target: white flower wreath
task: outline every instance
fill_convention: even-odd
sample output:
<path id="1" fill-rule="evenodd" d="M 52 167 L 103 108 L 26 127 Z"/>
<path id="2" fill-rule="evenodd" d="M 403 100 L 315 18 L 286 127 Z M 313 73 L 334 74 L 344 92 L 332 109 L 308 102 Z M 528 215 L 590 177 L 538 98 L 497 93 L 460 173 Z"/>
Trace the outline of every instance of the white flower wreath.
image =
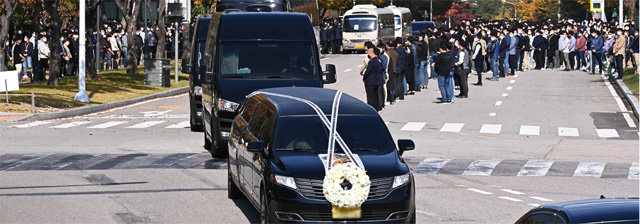
<path id="1" fill-rule="evenodd" d="M 370 185 L 371 183 L 369 177 L 364 169 L 350 163 L 341 163 L 332 167 L 327 173 L 324 178 L 323 185 L 323 192 L 325 197 L 332 205 L 343 208 L 350 208 L 359 207 L 367 199 L 370 189 Z"/>

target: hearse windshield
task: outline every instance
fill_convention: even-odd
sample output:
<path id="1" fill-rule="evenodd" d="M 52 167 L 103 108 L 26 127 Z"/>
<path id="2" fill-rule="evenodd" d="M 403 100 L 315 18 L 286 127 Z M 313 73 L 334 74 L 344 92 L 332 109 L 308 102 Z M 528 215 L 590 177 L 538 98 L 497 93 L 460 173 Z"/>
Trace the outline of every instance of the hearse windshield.
<path id="1" fill-rule="evenodd" d="M 344 31 L 349 32 L 364 32 L 375 31 L 377 27 L 377 21 L 376 16 L 370 15 L 355 15 L 353 16 L 345 16 L 343 24 L 344 24 L 343 29 Z"/>
<path id="2" fill-rule="evenodd" d="M 275 136 L 275 150 L 302 151 L 307 151 L 319 153 L 326 153 L 328 141 L 328 130 L 323 124 L 319 117 L 315 116 L 284 116 L 279 118 Z M 396 148 L 387 131 L 384 123 L 377 116 L 353 116 L 345 115 L 338 117 L 337 130 L 351 151 L 359 153 L 362 152 L 371 152 L 374 154 L 385 154 L 390 152 Z M 341 147 L 336 142 L 335 147 L 335 152 L 342 152 Z"/>
<path id="3" fill-rule="evenodd" d="M 317 64 L 316 52 L 313 43 L 306 41 L 224 41 L 221 45 L 221 78 L 280 78 L 303 79 L 314 79 L 319 77 L 319 68 Z"/>

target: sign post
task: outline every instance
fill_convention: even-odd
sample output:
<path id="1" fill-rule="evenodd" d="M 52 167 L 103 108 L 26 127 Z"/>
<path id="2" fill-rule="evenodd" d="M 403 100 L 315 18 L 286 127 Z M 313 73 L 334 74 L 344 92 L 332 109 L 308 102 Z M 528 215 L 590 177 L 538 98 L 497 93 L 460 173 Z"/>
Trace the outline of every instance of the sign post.
<path id="1" fill-rule="evenodd" d="M 89 98 L 85 90 L 86 63 L 86 32 L 85 28 L 86 28 L 85 16 L 86 12 L 85 10 L 86 4 L 86 0 L 80 0 L 79 14 L 79 74 L 78 78 L 79 86 L 79 90 L 75 97 L 75 100 L 78 101 L 87 103 L 90 102 Z"/>
<path id="2" fill-rule="evenodd" d="M 0 80 L 2 80 L 2 84 L 0 87 L 0 91 L 4 91 L 5 92 L 6 102 L 8 105 L 9 101 L 8 92 L 18 90 L 19 88 L 18 71 L 7 71 L 3 72 L 0 72 Z"/>

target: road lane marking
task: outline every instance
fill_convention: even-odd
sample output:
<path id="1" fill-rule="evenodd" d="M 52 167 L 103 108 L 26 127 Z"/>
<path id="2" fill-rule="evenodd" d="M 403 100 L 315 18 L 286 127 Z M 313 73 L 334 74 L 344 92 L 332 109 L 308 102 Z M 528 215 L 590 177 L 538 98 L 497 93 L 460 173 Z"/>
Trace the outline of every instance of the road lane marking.
<path id="1" fill-rule="evenodd" d="M 434 213 L 428 212 L 420 210 L 416 210 L 417 213 L 429 216 L 438 216 Z"/>
<path id="2" fill-rule="evenodd" d="M 164 128 L 173 129 L 182 128 L 186 128 L 190 127 L 190 121 L 181 121 L 183 122 L 176 123 L 172 125 L 170 125 Z"/>
<path id="3" fill-rule="evenodd" d="M 511 142 L 515 142 L 513 143 L 522 142 L 524 141 L 516 140 L 506 140 L 504 141 Z"/>
<path id="4" fill-rule="evenodd" d="M 506 196 L 501 196 L 497 197 L 499 198 L 515 202 L 522 202 L 522 200 Z"/>
<path id="5" fill-rule="evenodd" d="M 601 74 L 602 79 L 603 79 L 605 84 L 610 92 L 612 96 L 615 100 L 621 112 L 627 112 L 627 110 L 621 98 L 621 97 L 618 96 L 613 87 L 605 76 L 604 74 Z M 625 119 L 629 127 L 634 128 L 636 127 L 635 123 L 633 121 L 629 116 L 625 117 L 623 113 L 623 116 Z"/>
<path id="6" fill-rule="evenodd" d="M 502 97 L 507 97 L 508 95 L 508 93 L 504 93 L 503 92 Z"/>
<path id="7" fill-rule="evenodd" d="M 628 179 L 639 179 L 640 174 L 640 166 L 638 162 L 634 162 L 629 169 Z"/>
<path id="8" fill-rule="evenodd" d="M 15 128 L 28 128 L 37 126 L 47 124 L 53 123 L 50 121 L 37 121 L 33 122 L 19 125 L 10 126 L 10 127 Z"/>
<path id="9" fill-rule="evenodd" d="M 558 135 L 560 136 L 577 137 L 579 136 L 579 133 L 577 128 L 562 127 L 558 127 Z"/>
<path id="10" fill-rule="evenodd" d="M 511 85 L 512 84 L 516 82 L 516 80 L 510 80 Z"/>
<path id="11" fill-rule="evenodd" d="M 502 125 L 500 124 L 483 124 L 480 130 L 480 133 L 499 134 L 500 134 Z"/>
<path id="12" fill-rule="evenodd" d="M 537 207 L 541 205 L 539 204 L 531 203 L 527 204 L 534 207 Z"/>
<path id="13" fill-rule="evenodd" d="M 352 70 L 353 69 L 348 69 L 344 70 L 344 72 L 348 72 Z"/>
<path id="14" fill-rule="evenodd" d="M 604 169 L 606 163 L 602 162 L 580 162 L 577 167 L 575 171 L 573 176 L 576 177 L 593 177 L 600 178 Z"/>
<path id="15" fill-rule="evenodd" d="M 496 113 L 490 113 L 489 116 L 494 117 L 496 116 Z"/>
<path id="16" fill-rule="evenodd" d="M 358 68 L 362 68 L 363 66 L 364 65 L 360 64 L 359 63 Z"/>
<path id="17" fill-rule="evenodd" d="M 509 86 L 505 89 L 510 90 L 512 90 L 513 87 L 511 86 Z"/>
<path id="18" fill-rule="evenodd" d="M 115 126 L 129 122 L 127 121 L 108 121 L 110 122 L 101 123 L 103 124 L 95 125 L 87 128 L 96 129 L 103 129 Z"/>
<path id="19" fill-rule="evenodd" d="M 147 128 L 158 124 L 166 122 L 163 120 L 159 121 L 149 121 L 141 123 L 127 127 L 128 128 L 139 129 L 143 128 Z"/>
<path id="20" fill-rule="evenodd" d="M 553 201 L 553 200 L 541 197 L 535 196 L 531 196 L 528 198 L 531 198 L 537 200 L 546 202 L 550 202 Z"/>
<path id="21" fill-rule="evenodd" d="M 554 162 L 555 161 L 537 160 L 529 160 L 520 170 L 517 176 L 545 176 Z"/>
<path id="22" fill-rule="evenodd" d="M 467 188 L 467 190 L 482 194 L 486 195 L 490 195 L 493 194 L 493 193 L 477 189 L 473 188 Z"/>
<path id="23" fill-rule="evenodd" d="M 49 128 L 61 129 L 74 127 L 82 125 L 83 125 L 91 122 L 89 121 L 75 121 L 71 122 L 55 126 Z"/>
<path id="24" fill-rule="evenodd" d="M 154 117 L 167 114 L 168 113 L 174 110 L 166 110 L 164 111 L 151 111 L 139 112 L 144 114 L 144 117 Z"/>
<path id="25" fill-rule="evenodd" d="M 460 132 L 464 125 L 464 123 L 445 123 L 440 130 L 440 132 Z"/>
<path id="26" fill-rule="evenodd" d="M 522 135 L 536 135 L 536 136 L 540 135 L 540 128 L 539 126 L 535 126 L 521 125 L 519 134 Z"/>
<path id="27" fill-rule="evenodd" d="M 620 137 L 615 129 L 596 129 L 596 131 L 599 137 L 604 138 L 616 138 Z"/>
<path id="28" fill-rule="evenodd" d="M 612 150 L 617 151 L 622 149 L 616 148 L 610 148 L 606 147 L 601 149 Z"/>
<path id="29" fill-rule="evenodd" d="M 407 122 L 401 129 L 401 131 L 421 131 L 421 130 L 426 124 L 427 123 L 421 122 Z"/>
<path id="30" fill-rule="evenodd" d="M 486 176 L 490 176 L 495 167 L 503 160 L 501 159 L 483 159 L 481 160 L 477 160 L 471 163 L 466 169 L 463 173 L 462 175 Z"/>
<path id="31" fill-rule="evenodd" d="M 497 138 L 485 136 L 477 136 L 480 138 L 493 140 Z"/>
<path id="32" fill-rule="evenodd" d="M 495 106 L 499 106 L 502 105 L 503 102 L 501 101 L 496 101 Z"/>
<path id="33" fill-rule="evenodd" d="M 525 194 L 525 193 L 517 191 L 510 189 L 499 189 L 505 192 L 517 195 L 521 195 Z"/>
<path id="34" fill-rule="evenodd" d="M 633 121 L 629 114 L 630 113 L 624 113 L 622 114 L 624 119 L 625 119 L 627 123 L 630 128 L 635 128 L 637 127 L 635 123 Z"/>
<path id="35" fill-rule="evenodd" d="M 443 167 L 449 162 L 451 161 L 451 159 L 433 158 L 426 158 L 418 164 L 413 170 L 417 172 L 428 174 L 435 174 Z"/>
<path id="36" fill-rule="evenodd" d="M 513 76 L 516 78 L 519 76 L 517 74 Z"/>

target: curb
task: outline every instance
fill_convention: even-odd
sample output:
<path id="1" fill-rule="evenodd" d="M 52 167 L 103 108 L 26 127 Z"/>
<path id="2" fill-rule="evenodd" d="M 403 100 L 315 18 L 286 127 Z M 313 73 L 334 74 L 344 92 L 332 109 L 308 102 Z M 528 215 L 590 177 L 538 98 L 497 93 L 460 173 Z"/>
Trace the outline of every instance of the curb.
<path id="1" fill-rule="evenodd" d="M 136 98 L 113 102 L 98 105 L 81 107 L 79 108 L 67 110 L 59 112 L 47 113 L 39 114 L 35 114 L 27 116 L 13 120 L 10 122 L 27 121 L 46 120 L 53 119 L 69 117 L 88 114 L 103 111 L 114 108 L 128 105 L 152 99 L 165 97 L 177 95 L 187 93 L 190 87 L 186 86 L 183 87 L 166 91 Z"/>
<path id="2" fill-rule="evenodd" d="M 640 105 L 637 98 L 636 97 L 622 80 L 620 80 L 616 79 L 616 84 L 622 91 L 624 96 L 627 100 L 631 104 L 633 113 L 636 117 L 638 119 L 640 119 L 638 111 L 639 109 L 639 105 Z"/>

